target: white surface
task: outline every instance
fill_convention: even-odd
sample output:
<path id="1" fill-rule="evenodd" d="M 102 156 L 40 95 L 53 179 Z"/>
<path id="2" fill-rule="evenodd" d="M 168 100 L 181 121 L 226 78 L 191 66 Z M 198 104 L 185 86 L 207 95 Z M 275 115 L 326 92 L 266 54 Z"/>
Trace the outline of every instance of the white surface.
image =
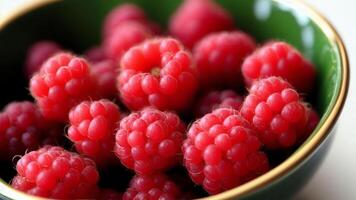
<path id="1" fill-rule="evenodd" d="M 351 66 L 351 81 L 349 95 L 342 114 L 339 121 L 336 137 L 334 139 L 331 149 L 324 162 L 310 182 L 305 187 L 293 200 L 356 200 L 356 195 L 356 134 L 353 132 L 356 127 L 356 107 L 352 104 L 356 102 L 355 74 L 352 65 L 356 63 L 356 24 L 354 23 L 356 18 L 356 1 L 352 0 L 309 0 L 308 2 L 320 11 L 333 23 L 345 42 L 349 57 Z"/>
<path id="2" fill-rule="evenodd" d="M 356 200 L 356 133 L 352 133 L 356 126 L 353 125 L 356 124 L 356 108 L 351 104 L 356 103 L 356 94 L 354 81 L 356 77 L 352 69 L 349 95 L 344 110 L 339 121 L 337 133 L 329 153 L 326 159 L 316 174 L 308 184 L 304 188 L 293 200 Z M 309 0 L 308 2 L 323 13 L 334 24 L 344 40 L 347 48 L 351 65 L 356 62 L 356 5 L 356 1 L 352 0 Z M 0 18 L 4 11 L 12 8 L 17 4 L 25 1 L 21 0 L 0 0 Z"/>

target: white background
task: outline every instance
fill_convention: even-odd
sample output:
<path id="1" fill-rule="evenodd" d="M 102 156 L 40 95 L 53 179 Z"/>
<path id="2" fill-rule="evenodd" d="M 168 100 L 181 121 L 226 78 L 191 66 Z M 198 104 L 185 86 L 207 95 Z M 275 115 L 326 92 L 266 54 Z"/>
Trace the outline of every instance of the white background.
<path id="1" fill-rule="evenodd" d="M 351 68 L 351 80 L 349 95 L 343 112 L 339 121 L 337 133 L 329 153 L 324 163 L 309 183 L 304 188 L 293 200 L 356 200 L 356 132 L 353 132 L 356 128 L 353 124 L 356 124 L 356 107 L 352 105 L 356 102 L 356 94 L 354 90 L 356 86 L 353 81 L 356 77 Z M 334 24 L 344 40 L 347 48 L 350 60 L 351 66 L 356 62 L 356 1 L 352 0 L 310 0 L 307 2 L 319 10 Z M 24 0 L 0 0 L 0 17 L 5 14 L 4 10 L 8 10 L 15 7 L 21 2 L 27 2 Z"/>

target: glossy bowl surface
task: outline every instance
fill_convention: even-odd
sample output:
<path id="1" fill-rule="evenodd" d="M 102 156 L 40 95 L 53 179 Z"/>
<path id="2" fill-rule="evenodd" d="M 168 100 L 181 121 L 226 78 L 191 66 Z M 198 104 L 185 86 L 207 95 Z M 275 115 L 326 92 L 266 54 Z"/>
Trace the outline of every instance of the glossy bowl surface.
<path id="1" fill-rule="evenodd" d="M 341 38 L 329 22 L 316 11 L 300 0 L 219 0 L 217 1 L 233 14 L 238 28 L 251 34 L 260 42 L 275 39 L 285 40 L 296 47 L 316 65 L 318 71 L 317 86 L 312 97 L 308 97 L 322 117 L 320 122 L 316 129 L 304 144 L 300 147 L 287 159 L 267 173 L 245 184 L 217 195 L 205 198 L 210 199 L 285 199 L 297 191 L 314 172 L 324 156 L 330 142 L 333 129 L 344 104 L 347 95 L 349 80 L 349 70 L 347 54 Z M 67 48 L 79 53 L 88 48 L 100 42 L 100 27 L 105 14 L 113 7 L 125 1 L 121 0 L 70 0 L 65 1 L 51 0 L 37 0 L 24 2 L 19 8 L 0 19 L 0 75 L 1 107 L 12 100 L 31 99 L 27 87 L 27 82 L 23 74 L 22 68 L 26 50 L 34 41 L 42 39 L 53 39 Z M 177 0 L 156 0 L 152 1 L 142 0 L 131 0 L 144 8 L 149 17 L 165 26 L 171 14 L 181 1 Z M 11 189 L 3 180 L 0 184 L 0 193 L 4 198 L 15 199 L 39 199 Z"/>

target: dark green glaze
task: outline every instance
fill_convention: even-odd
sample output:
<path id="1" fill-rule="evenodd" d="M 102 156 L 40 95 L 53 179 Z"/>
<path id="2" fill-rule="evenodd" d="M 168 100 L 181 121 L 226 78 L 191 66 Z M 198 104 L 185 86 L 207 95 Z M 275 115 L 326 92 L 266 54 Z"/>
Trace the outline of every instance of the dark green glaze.
<path id="1" fill-rule="evenodd" d="M 36 40 L 43 39 L 52 39 L 57 41 L 65 47 L 79 53 L 92 46 L 100 43 L 100 36 L 101 24 L 106 13 L 121 1 L 117 0 L 67 0 L 44 7 L 23 16 L 11 23 L 0 31 L 0 72 L 1 76 L 0 83 L 1 96 L 0 101 L 1 106 L 13 100 L 31 99 L 27 90 L 27 83 L 22 72 L 22 67 L 27 47 Z M 232 13 L 236 20 L 237 27 L 255 36 L 258 41 L 262 42 L 272 39 L 279 39 L 287 41 L 295 46 L 305 54 L 315 65 L 318 72 L 317 85 L 313 97 L 305 97 L 311 100 L 318 111 L 323 116 L 321 124 L 330 112 L 340 86 L 341 74 L 341 65 L 337 47 L 332 44 L 318 26 L 300 11 L 291 9 L 288 4 L 265 0 L 217 0 Z M 318 150 L 288 175 L 257 192 L 244 197 L 243 199 L 282 199 L 294 193 L 314 171 L 323 156 L 328 145 L 324 144 Z M 171 14 L 180 2 L 179 0 L 132 0 L 144 8 L 151 18 L 159 22 L 165 27 Z"/>
<path id="2" fill-rule="evenodd" d="M 305 160 L 302 164 L 290 171 L 287 175 L 276 181 L 270 184 L 266 187 L 253 193 L 247 195 L 238 199 L 241 200 L 283 200 L 291 198 L 295 194 L 299 191 L 313 175 L 320 165 L 324 159 L 331 145 L 334 133 L 331 133 L 327 139 L 322 143 L 316 151 Z"/>

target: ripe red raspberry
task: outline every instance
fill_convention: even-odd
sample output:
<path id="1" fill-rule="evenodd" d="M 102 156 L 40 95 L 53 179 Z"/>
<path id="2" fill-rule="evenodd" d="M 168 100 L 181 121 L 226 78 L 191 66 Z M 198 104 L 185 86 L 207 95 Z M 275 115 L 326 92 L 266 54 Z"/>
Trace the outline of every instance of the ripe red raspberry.
<path id="1" fill-rule="evenodd" d="M 91 74 L 91 70 L 87 62 L 83 59 L 67 53 L 59 53 L 52 57 L 44 63 L 40 72 L 33 76 L 30 82 L 30 90 L 33 97 L 35 98 L 38 105 L 45 118 L 56 121 L 67 121 L 69 109 L 81 101 L 91 98 L 96 98 L 96 84 Z"/>
<path id="2" fill-rule="evenodd" d="M 234 91 L 230 90 L 225 90 L 223 91 L 212 91 L 208 93 L 200 99 L 197 106 L 196 107 L 196 117 L 200 117 L 211 112 L 215 109 L 222 108 L 231 108 L 239 111 L 243 101 L 243 97 L 235 93 Z"/>
<path id="3" fill-rule="evenodd" d="M 182 45 L 177 40 L 169 38 L 162 38 L 158 39 L 152 39 L 132 48 L 126 52 L 121 61 L 121 72 L 118 79 L 118 86 L 123 102 L 131 109 L 138 110 L 146 106 L 151 106 L 163 110 L 182 110 L 188 106 L 197 89 L 197 80 L 196 76 L 189 53 L 183 49 Z"/>
<path id="4" fill-rule="evenodd" d="M 123 195 L 123 194 L 113 190 L 109 189 L 103 189 L 99 191 L 99 194 L 97 198 L 99 200 L 121 200 Z"/>
<path id="5" fill-rule="evenodd" d="M 56 42 L 43 40 L 44 41 L 39 41 L 35 43 L 28 49 L 26 59 L 25 70 L 26 76 L 29 80 L 31 78 L 33 74 L 39 71 L 42 65 L 45 61 L 56 53 L 58 53 L 61 49 L 61 48 Z"/>
<path id="6" fill-rule="evenodd" d="M 242 66 L 242 71 L 245 81 L 247 85 L 251 85 L 255 81 L 264 78 L 272 76 L 279 76 L 285 79 L 299 92 L 309 92 L 313 89 L 314 81 L 316 74 L 315 69 L 311 63 L 306 59 L 303 56 L 300 52 L 288 44 L 284 42 L 269 42 L 256 51 L 251 55 L 246 58 Z"/>
<path id="7" fill-rule="evenodd" d="M 74 199 L 93 198 L 96 193 L 99 175 L 94 162 L 87 158 L 81 156 L 75 153 L 69 152 L 60 147 L 52 146 L 46 146 L 36 151 L 33 151 L 24 155 L 17 163 L 16 168 L 18 175 L 13 179 L 11 184 L 14 188 L 32 195 L 58 199 Z"/>
<path id="8" fill-rule="evenodd" d="M 123 23 L 116 27 L 112 32 L 112 34 L 104 39 L 103 47 L 107 57 L 111 59 L 119 62 L 122 56 L 127 50 L 133 46 L 138 44 L 151 37 L 152 35 L 149 29 L 145 26 L 137 22 L 131 21 Z"/>
<path id="9" fill-rule="evenodd" d="M 225 30 L 229 30 L 233 28 L 234 24 L 232 16 L 223 8 L 217 4 L 212 0 L 186 0 L 176 11 L 172 17 L 170 21 L 169 28 L 170 33 L 175 37 L 179 39 L 189 48 L 193 48 L 194 44 L 207 35 L 211 33 Z"/>
<path id="10" fill-rule="evenodd" d="M 312 108 L 309 108 L 308 111 L 307 118 L 308 118 L 306 126 L 304 133 L 304 135 L 300 137 L 299 141 L 297 142 L 301 143 L 304 142 L 307 138 L 314 130 L 318 124 L 320 120 L 318 113 Z"/>
<path id="11" fill-rule="evenodd" d="M 305 131 L 308 118 L 308 109 L 305 104 L 299 96 L 299 95 L 288 82 L 278 77 L 268 77 L 270 78 L 262 79 L 251 86 L 249 95 L 245 99 L 241 109 L 241 113 L 258 131 L 258 135 L 262 143 L 271 149 L 288 148 L 296 144 L 303 136 Z"/>
<path id="12" fill-rule="evenodd" d="M 88 61 L 94 64 L 102 61 L 107 60 L 107 58 L 104 50 L 103 47 L 99 46 L 98 46 L 90 48 L 86 52 L 85 50 L 84 56 Z"/>
<path id="13" fill-rule="evenodd" d="M 119 25 L 124 22 L 131 21 L 136 21 L 141 22 L 146 21 L 146 17 L 144 11 L 140 9 L 140 8 L 133 4 L 126 3 L 118 6 L 115 8 L 106 16 L 103 27 L 104 34 L 105 36 L 110 35 L 111 31 L 117 27 Z"/>
<path id="14" fill-rule="evenodd" d="M 219 88 L 240 88 L 243 84 L 243 80 L 241 72 L 241 66 L 245 57 L 252 53 L 256 49 L 256 44 L 253 38 L 243 32 L 237 31 L 233 31 L 229 32 L 221 32 L 208 35 L 198 42 L 194 47 L 193 56 L 196 62 L 197 69 L 199 76 L 201 85 L 204 89 Z"/>
<path id="15" fill-rule="evenodd" d="M 118 91 L 116 87 L 116 80 L 118 75 L 119 67 L 114 61 L 110 60 L 107 59 L 93 64 L 92 67 L 92 71 L 95 79 L 96 79 L 98 91 L 100 97 L 109 99 L 113 99 L 118 96 Z"/>
<path id="16" fill-rule="evenodd" d="M 61 126 L 49 122 L 45 120 L 36 105 L 31 102 L 25 101 L 21 102 L 13 102 L 7 105 L 4 109 L 2 113 L 0 113 L 0 160 L 11 160 L 15 155 L 19 155 L 23 154 L 27 150 L 32 150 L 36 149 L 40 146 L 46 144 L 55 144 L 61 140 L 63 136 Z"/>
<path id="17" fill-rule="evenodd" d="M 74 142 L 76 149 L 79 153 L 86 155 L 93 159 L 97 164 L 102 165 L 112 162 L 115 158 L 113 152 L 115 141 L 115 132 L 118 127 L 120 118 L 119 107 L 110 101 L 102 99 L 97 101 L 89 102 L 91 101 L 85 101 L 72 108 L 69 114 L 70 126 L 68 130 L 68 136 L 71 141 Z"/>
<path id="18" fill-rule="evenodd" d="M 156 172 L 163 171 L 179 163 L 181 156 L 181 147 L 184 137 L 185 126 L 176 114 L 169 112 L 164 112 L 151 108 L 146 108 L 137 113 L 133 113 L 121 120 L 119 129 L 116 135 L 116 141 L 115 152 L 123 165 L 141 175 L 151 174 Z"/>
<path id="19" fill-rule="evenodd" d="M 158 25 L 154 23 L 149 21 L 145 15 L 144 11 L 135 5 L 133 4 L 128 3 L 124 3 L 115 8 L 109 13 L 105 19 L 103 29 L 103 33 L 104 37 L 106 37 L 112 34 L 115 28 L 119 26 L 123 23 L 130 21 L 134 21 L 139 23 L 147 27 L 153 33 L 159 33 L 160 29 Z"/>
<path id="20" fill-rule="evenodd" d="M 193 123 L 188 132 L 188 138 L 184 141 L 183 148 L 184 164 L 188 171 L 192 179 L 195 183 L 203 186 L 205 190 L 211 194 L 219 193 L 244 183 L 268 171 L 269 167 L 268 161 L 266 155 L 260 150 L 261 144 L 257 137 L 249 122 L 244 119 L 236 110 L 230 109 L 223 108 L 215 110 Z"/>
<path id="21" fill-rule="evenodd" d="M 138 175 L 134 176 L 130 183 L 130 187 L 126 191 L 123 196 L 123 200 L 134 200 L 152 199 L 152 200 L 156 199 L 173 200 L 181 198 L 181 190 L 177 187 L 175 183 L 168 179 L 169 178 L 162 174 L 154 174 L 152 175 L 148 175 L 142 176 Z"/>

